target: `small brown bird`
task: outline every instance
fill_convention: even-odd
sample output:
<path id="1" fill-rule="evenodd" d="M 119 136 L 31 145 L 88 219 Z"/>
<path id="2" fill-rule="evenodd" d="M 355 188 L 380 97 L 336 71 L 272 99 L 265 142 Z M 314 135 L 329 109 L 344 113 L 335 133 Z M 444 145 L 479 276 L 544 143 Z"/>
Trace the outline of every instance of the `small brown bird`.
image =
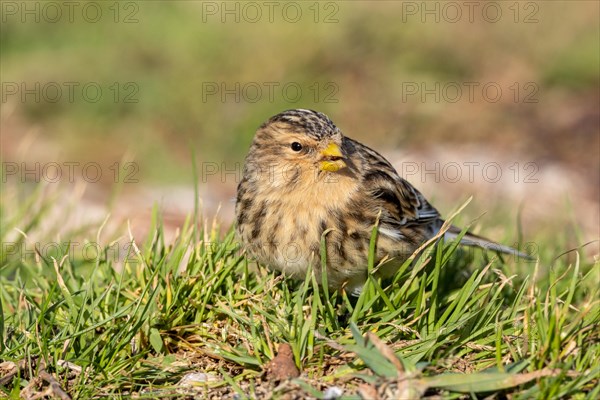
<path id="1" fill-rule="evenodd" d="M 370 237 L 376 223 L 378 228 L 376 243 L 376 264 L 383 260 L 376 272 L 384 277 L 390 277 L 418 247 L 437 233 L 444 222 L 435 208 L 431 206 L 421 193 L 399 175 L 389 162 L 377 152 L 362 144 L 345 136 L 326 115 L 312 110 L 297 109 L 286 111 L 272 117 L 258 128 L 246 159 L 242 179 L 238 186 L 236 206 L 237 232 L 247 251 L 261 263 L 278 270 L 293 278 L 304 279 L 310 264 L 317 273 L 321 273 L 320 246 L 323 236 L 327 249 L 326 265 L 328 286 L 333 289 L 345 288 L 355 295 L 359 294 L 366 280 Z M 472 234 L 466 234 L 460 243 L 523 256 L 515 250 Z M 461 231 L 453 226 L 446 234 L 450 238 Z"/>

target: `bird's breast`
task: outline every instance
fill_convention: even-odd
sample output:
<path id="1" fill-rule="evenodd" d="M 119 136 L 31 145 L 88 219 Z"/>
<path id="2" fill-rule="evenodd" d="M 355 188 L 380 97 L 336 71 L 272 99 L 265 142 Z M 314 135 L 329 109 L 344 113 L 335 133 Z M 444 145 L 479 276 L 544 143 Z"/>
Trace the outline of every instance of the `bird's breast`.
<path id="1" fill-rule="evenodd" d="M 344 219 L 351 197 L 356 191 L 356 183 L 348 177 L 333 173 L 305 175 L 302 180 L 284 184 L 278 178 L 262 184 L 253 199 L 253 211 L 245 214 L 246 223 L 240 224 L 239 228 L 242 238 L 259 261 L 292 275 L 303 275 L 310 264 L 319 260 L 321 236 L 325 230 L 336 227 L 340 219 Z"/>

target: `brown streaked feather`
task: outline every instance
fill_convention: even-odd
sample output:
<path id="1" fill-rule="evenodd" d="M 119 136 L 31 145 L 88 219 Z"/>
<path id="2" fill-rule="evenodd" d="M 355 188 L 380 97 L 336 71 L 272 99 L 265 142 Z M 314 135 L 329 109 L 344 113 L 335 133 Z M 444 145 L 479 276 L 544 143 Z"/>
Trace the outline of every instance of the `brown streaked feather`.
<path id="1" fill-rule="evenodd" d="M 385 158 L 375 151 L 347 137 L 344 139 L 352 142 L 354 147 L 363 150 L 358 152 L 363 158 L 362 164 L 366 170 L 363 174 L 363 183 L 366 192 L 371 194 L 375 200 L 380 203 L 385 209 L 390 211 L 390 216 L 402 225 L 418 225 L 436 222 L 440 215 L 438 211 L 425 199 L 423 195 L 408 182 L 399 176 L 397 172 Z"/>
<path id="2" fill-rule="evenodd" d="M 238 236 L 255 259 L 294 278 L 303 279 L 311 264 L 317 273 L 326 273 L 330 288 L 338 289 L 344 287 L 356 295 L 367 278 L 368 249 L 373 228 L 377 223 L 378 231 L 375 255 L 379 274 L 384 277 L 392 275 L 403 262 L 419 247 L 438 232 L 443 222 L 438 212 L 417 189 L 401 177 L 389 162 L 377 152 L 343 135 L 328 117 L 316 111 L 298 109 L 289 110 L 272 117 L 258 128 L 246 159 L 242 179 L 238 186 L 236 213 Z M 346 167 L 339 170 L 331 171 L 322 167 L 325 150 L 332 145 L 337 148 Z M 514 253 L 511 249 L 475 235 L 466 234 L 461 243 Z M 321 269 L 321 241 L 324 237 L 326 245 L 326 271 Z M 294 150 L 295 141 L 301 145 L 301 149 Z M 451 228 L 447 236 L 457 233 Z"/>

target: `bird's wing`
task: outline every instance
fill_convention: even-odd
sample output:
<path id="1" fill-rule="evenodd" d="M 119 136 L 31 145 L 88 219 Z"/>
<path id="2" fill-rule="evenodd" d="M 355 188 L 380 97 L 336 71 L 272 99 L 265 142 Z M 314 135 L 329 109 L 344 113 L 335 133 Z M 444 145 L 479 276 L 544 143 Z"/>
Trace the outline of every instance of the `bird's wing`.
<path id="1" fill-rule="evenodd" d="M 439 213 L 425 198 L 422 194 L 407 181 L 401 177 L 387 160 L 377 152 L 349 138 L 348 149 L 360 150 L 351 153 L 361 158 L 361 175 L 363 192 L 369 195 L 371 199 L 383 212 L 380 221 L 388 236 L 405 236 L 406 232 L 420 228 L 425 231 L 430 230 L 430 234 L 438 230 L 444 221 L 440 217 Z M 467 246 L 474 246 L 498 252 L 515 255 L 522 258 L 533 259 L 532 257 L 508 246 L 502 245 L 480 236 L 467 232 L 461 239 L 460 243 Z M 451 226 L 444 236 L 448 239 L 454 239 L 460 234 L 461 230 L 455 226 Z M 401 229 L 408 226 L 410 229 Z"/>
<path id="2" fill-rule="evenodd" d="M 395 224 L 404 225 L 426 225 L 439 220 L 440 214 L 425 198 L 422 194 L 407 181 L 400 177 L 395 169 L 385 158 L 375 151 L 355 141 L 346 138 L 358 150 L 353 153 L 361 158 L 361 173 L 362 185 L 366 193 L 370 194 L 371 198 L 377 202 Z"/>

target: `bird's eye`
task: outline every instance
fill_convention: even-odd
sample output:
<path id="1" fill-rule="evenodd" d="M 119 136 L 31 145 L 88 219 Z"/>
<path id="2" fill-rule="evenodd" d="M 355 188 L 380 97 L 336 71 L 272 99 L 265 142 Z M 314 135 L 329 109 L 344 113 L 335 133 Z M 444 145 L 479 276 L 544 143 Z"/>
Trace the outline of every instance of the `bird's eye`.
<path id="1" fill-rule="evenodd" d="M 291 145 L 292 150 L 298 152 L 302 150 L 302 146 L 301 144 L 297 142 L 293 142 Z"/>

